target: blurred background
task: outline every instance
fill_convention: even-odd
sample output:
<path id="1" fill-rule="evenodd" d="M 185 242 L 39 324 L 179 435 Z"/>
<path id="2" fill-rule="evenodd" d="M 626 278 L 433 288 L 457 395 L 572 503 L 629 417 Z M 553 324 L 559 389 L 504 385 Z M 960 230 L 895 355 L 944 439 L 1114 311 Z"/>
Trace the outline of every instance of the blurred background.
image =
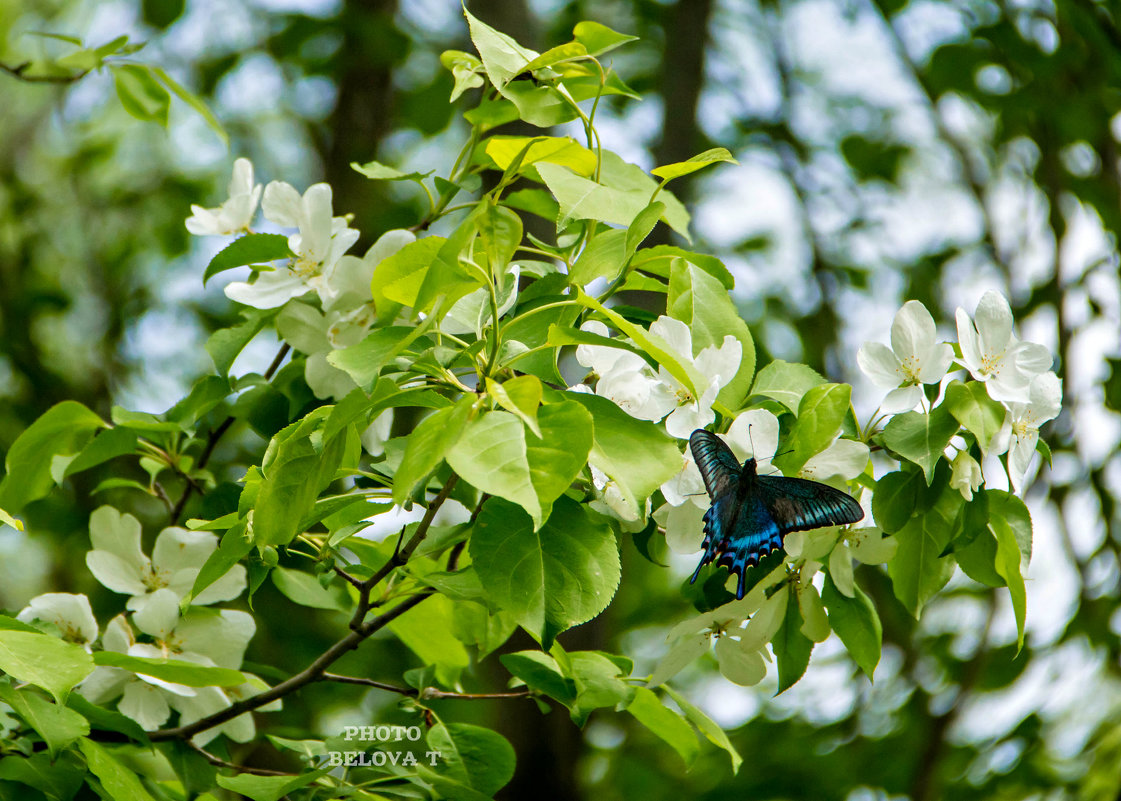
<path id="1" fill-rule="evenodd" d="M 501 797 L 513 799 L 1070 799 L 1110 801 L 1121 798 L 1121 456 L 1121 307 L 1117 239 L 1121 226 L 1121 11 L 1099 0 L 571 0 L 474 0 L 471 12 L 537 51 L 568 40 L 574 23 L 589 18 L 642 38 L 608 57 L 644 101 L 609 102 L 597 118 L 607 146 L 648 169 L 721 145 L 740 160 L 674 185 L 694 210 L 695 249 L 719 255 L 738 277 L 735 300 L 757 339 L 761 363 L 773 358 L 805 361 L 831 379 L 854 382 L 858 414 L 866 420 L 881 398 L 855 370 L 855 351 L 864 340 L 886 341 L 893 313 L 906 298 L 925 302 L 949 340 L 956 306 L 971 311 L 986 289 L 1008 294 L 1024 337 L 1050 346 L 1065 389 L 1064 412 L 1043 431 L 1055 454 L 1028 491 L 1036 537 L 1028 587 L 1028 641 L 1018 657 L 1008 599 L 958 575 L 917 625 L 894 600 L 886 573 L 864 567 L 860 575 L 883 617 L 885 649 L 871 684 L 833 640 L 818 646 L 805 679 L 776 698 L 774 678 L 751 690 L 731 685 L 702 660 L 676 684 L 729 730 L 746 763 L 734 777 L 723 753 L 709 746 L 690 772 L 664 744 L 619 716 L 596 714 L 582 732 L 562 714 L 511 701 L 446 707 L 446 717 L 487 721 L 511 738 L 519 755 L 518 775 Z M 422 200 L 409 186 L 365 180 L 348 165 L 375 159 L 402 169 L 447 172 L 467 130 L 438 57 L 442 49 L 471 49 L 456 0 L 0 0 L 0 64 L 10 68 L 60 46 L 31 32 L 66 33 L 96 45 L 125 33 L 148 45 L 137 57 L 161 65 L 206 100 L 231 135 L 229 151 L 196 113 L 175 102 L 168 131 L 126 116 L 107 75 L 93 74 L 72 85 L 29 83 L 0 73 L 0 453 L 49 405 L 74 397 L 106 416 L 111 405 L 161 412 L 212 366 L 202 346 L 209 332 L 237 318 L 218 281 L 202 289 L 202 270 L 221 242 L 189 238 L 183 224 L 191 204 L 218 205 L 235 156 L 251 157 L 260 181 L 331 182 L 337 213 L 354 213 L 361 253 L 382 231 L 419 220 Z M 93 477 L 27 510 L 28 536 L 0 526 L 0 606 L 14 611 L 45 590 L 94 592 L 83 563 L 89 510 L 113 496 L 90 497 Z M 606 647 L 633 656 L 642 674 L 663 654 L 666 629 L 689 613 L 679 587 L 689 568 L 653 566 L 625 540 L 623 586 L 608 613 L 571 633 L 568 648 Z M 257 608 L 287 604 L 282 631 L 263 623 L 248 658 L 296 670 L 333 638 L 338 625 L 273 594 Z M 357 711 L 310 687 L 287 708 L 324 736 L 341 722 L 388 722 L 394 700 L 372 693 Z M 367 649 L 367 675 L 391 679 L 417 660 L 390 641 Z M 276 347 L 266 341 L 242 355 L 242 370 L 263 371 Z M 230 438 L 227 462 L 261 442 Z M 117 611 L 118 599 L 94 597 L 101 620 Z M 483 665 L 479 681 L 499 681 L 501 670 Z"/>

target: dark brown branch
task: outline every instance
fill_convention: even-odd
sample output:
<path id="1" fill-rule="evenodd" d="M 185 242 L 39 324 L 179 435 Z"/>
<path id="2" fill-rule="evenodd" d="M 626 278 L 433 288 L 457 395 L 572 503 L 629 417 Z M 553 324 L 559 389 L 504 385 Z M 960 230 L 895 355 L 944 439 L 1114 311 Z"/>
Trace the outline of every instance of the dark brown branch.
<path id="1" fill-rule="evenodd" d="M 286 772 L 248 766 L 234 764 L 223 760 L 191 742 L 187 742 L 188 747 L 203 756 L 209 763 L 218 767 L 231 769 L 241 773 L 261 776 L 296 776 L 296 774 L 291 774 Z"/>
<path id="2" fill-rule="evenodd" d="M 356 648 L 367 638 L 432 595 L 434 591 L 426 590 L 411 597 L 352 631 L 338 641 L 303 670 L 284 681 L 256 695 L 243 699 L 220 711 L 187 725 L 152 732 L 148 738 L 155 742 L 177 739 L 187 739 L 197 734 L 290 694 L 313 682 L 322 680 L 329 666 L 343 656 Z"/>
<path id="3" fill-rule="evenodd" d="M 218 443 L 235 421 L 235 417 L 229 416 L 218 427 L 210 432 L 207 441 L 196 468 L 201 470 L 206 467 Z M 171 525 L 177 524 L 192 493 L 201 491 L 195 482 L 188 479 L 188 484 L 171 513 Z M 290 346 L 285 342 L 281 347 L 263 376 L 266 380 L 271 379 L 278 369 L 287 355 L 290 351 Z"/>
<path id="4" fill-rule="evenodd" d="M 430 687 L 421 692 L 414 688 L 394 685 L 362 677 L 356 677 L 330 673 L 325 673 L 322 678 L 327 681 L 371 687 L 411 697 L 419 697 L 423 699 L 447 699 L 470 700 L 518 698 L 530 697 L 532 693 L 528 690 L 509 692 L 485 693 L 463 693 L 443 691 Z"/>

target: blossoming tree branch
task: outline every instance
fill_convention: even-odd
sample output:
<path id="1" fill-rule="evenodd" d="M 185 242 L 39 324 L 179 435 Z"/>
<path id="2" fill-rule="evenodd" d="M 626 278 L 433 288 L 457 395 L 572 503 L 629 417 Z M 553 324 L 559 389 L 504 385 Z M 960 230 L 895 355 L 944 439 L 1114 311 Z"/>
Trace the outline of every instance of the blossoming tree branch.
<path id="1" fill-rule="evenodd" d="M 382 797 L 488 798 L 509 781 L 515 760 L 508 743 L 493 730 L 440 717 L 440 699 L 471 698 L 563 708 L 582 726 L 592 712 L 633 716 L 690 763 L 704 739 L 727 751 L 734 771 L 742 760 L 719 727 L 670 684 L 684 667 L 711 658 L 728 681 L 752 686 L 774 671 L 781 692 L 802 678 L 815 645 L 834 635 L 870 678 L 881 655 L 881 621 L 853 566 L 884 565 L 896 597 L 915 618 L 958 570 L 980 584 L 1007 589 L 1021 642 L 1026 612 L 1023 571 L 1031 552 L 1032 522 L 1021 495 L 1045 446 L 1038 429 L 1059 413 L 1062 391 L 1046 347 L 1018 340 L 1007 300 L 992 291 L 956 315 L 956 341 L 944 342 L 928 308 L 908 300 L 883 336 L 855 353 L 861 371 L 885 396 L 868 420 L 856 416 L 849 387 L 794 362 L 757 363 L 751 332 L 733 305 L 734 278 L 717 259 L 679 246 L 643 246 L 658 225 L 689 239 L 689 214 L 668 187 L 674 179 L 733 159 L 721 148 L 647 172 L 601 146 L 595 113 L 605 95 L 636 96 L 601 57 L 632 39 L 592 22 L 576 26 L 573 41 L 539 54 L 466 15 L 477 54 L 446 52 L 441 59 L 455 78 L 454 103 L 478 89 L 467 139 L 448 173 L 406 173 L 376 162 L 353 166 L 371 180 L 411 183 L 429 199 L 429 213 L 408 229 L 366 233 L 374 243 L 362 256 L 350 252 L 362 236 L 334 206 L 330 185 L 259 184 L 249 160 L 235 160 L 227 198 L 216 207 L 194 206 L 185 226 L 194 235 L 230 240 L 199 275 L 206 282 L 248 266 L 248 277 L 223 287 L 242 318 L 206 343 L 215 368 L 163 415 L 116 409 L 108 421 L 72 400 L 53 406 L 9 450 L 0 495 L 0 522 L 19 527 L 22 509 L 94 466 L 121 467 L 107 485 L 165 505 L 166 526 L 147 533 L 128 504 L 100 506 L 90 517 L 85 567 L 119 602 L 114 617 L 98 620 L 86 595 L 50 592 L 0 622 L 0 725 L 28 767 L 3 776 L 42 790 L 64 778 L 118 799 L 168 797 L 158 786 L 231 789 L 251 798 L 301 797 L 327 787 L 338 797 L 374 783 Z M 709 496 L 688 439 L 698 429 L 713 432 L 737 462 L 842 490 L 863 508 L 861 522 L 792 531 L 738 583 L 720 563 L 702 569 L 695 587 L 668 569 L 664 582 L 681 585 L 696 616 L 647 622 L 666 629 L 665 647 L 654 669 L 638 672 L 629 655 L 568 649 L 563 633 L 603 613 L 623 581 L 619 551 L 662 538 L 674 552 L 699 556 Z M 268 772 L 222 758 L 226 742 L 247 742 L 284 722 L 283 700 L 314 682 L 346 695 L 375 689 L 401 696 L 429 751 L 452 755 L 440 762 L 370 760 L 340 773 L 328 755 L 342 749 L 342 731 L 273 740 L 292 768 Z M 294 603 L 342 621 L 336 641 L 309 664 L 280 664 L 264 677 L 244 667 L 259 622 L 274 612 L 252 599 L 266 581 Z M 419 667 L 397 676 L 340 674 L 336 664 L 377 633 L 394 638 Z M 498 656 L 509 685 L 472 693 L 474 665 L 502 646 L 520 626 L 540 647 Z M 238 354 L 266 330 L 283 342 L 272 364 L 233 376 Z M 253 464 L 216 463 L 220 440 L 248 428 L 261 437 Z M 619 303 L 620 291 L 655 293 L 661 314 Z M 539 136 L 505 136 L 494 130 L 515 118 L 542 129 Z M 404 509 L 418 514 L 380 540 L 369 532 Z M 546 239 L 525 232 L 528 218 L 542 218 L 555 233 Z M 240 477 L 235 494 L 216 492 L 223 472 Z M 192 768 L 183 747 L 203 757 L 210 773 Z M 139 459 L 148 483 L 123 478 Z M 580 139 L 546 132 L 575 122 Z"/>

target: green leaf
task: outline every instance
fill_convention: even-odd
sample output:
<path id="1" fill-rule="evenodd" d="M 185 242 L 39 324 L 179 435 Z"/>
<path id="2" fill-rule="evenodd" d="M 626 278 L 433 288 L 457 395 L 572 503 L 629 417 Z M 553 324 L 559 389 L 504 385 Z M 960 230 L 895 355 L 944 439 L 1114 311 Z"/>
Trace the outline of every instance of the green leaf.
<path id="1" fill-rule="evenodd" d="M 46 690 L 60 703 L 64 703 L 69 691 L 94 670 L 94 660 L 82 647 L 43 633 L 4 628 L 0 630 L 0 670 L 18 681 L 33 684 Z"/>
<path id="2" fill-rule="evenodd" d="M 620 578 L 619 554 L 611 527 L 589 516 L 581 505 L 562 495 L 556 502 L 551 516 L 539 530 L 534 529 L 530 519 L 513 505 L 496 498 L 487 501 L 473 529 L 469 543 L 472 560 L 489 597 L 500 607 L 512 613 L 521 625 L 547 648 L 558 633 L 595 617 L 610 604 Z"/>
<path id="3" fill-rule="evenodd" d="M 562 230 L 576 220 L 584 219 L 627 226 L 650 204 L 651 194 L 640 189 L 622 190 L 596 182 L 578 175 L 568 168 L 557 164 L 539 163 L 536 168 L 542 179 L 559 203 L 560 214 L 557 220 L 557 230 Z"/>
<path id="4" fill-rule="evenodd" d="M 574 60 L 587 57 L 587 50 L 581 43 L 573 41 L 551 48 L 527 64 L 523 70 L 525 72 L 532 72 L 556 65 L 562 62 Z"/>
<path id="5" fill-rule="evenodd" d="M 412 495 L 418 483 L 436 469 L 463 434 L 473 409 L 474 399 L 464 396 L 454 406 L 435 411 L 416 426 L 408 438 L 403 458 L 394 477 L 393 497 L 395 504 L 402 505 Z"/>
<path id="6" fill-rule="evenodd" d="M 7 453 L 5 464 L 7 473 L 0 485 L 0 507 L 17 514 L 28 503 L 44 496 L 56 485 L 51 475 L 51 464 L 55 457 L 80 453 L 98 429 L 107 427 L 100 417 L 80 403 L 73 401 L 64 401 L 53 406 L 19 435 Z"/>
<path id="7" fill-rule="evenodd" d="M 1017 625 L 1017 652 L 1022 649 L 1024 642 L 1024 628 L 1026 617 L 1026 590 L 1024 578 L 1021 572 L 1021 553 L 1014 530 L 1007 520 L 1002 517 L 991 517 L 988 527 L 996 540 L 995 570 L 1005 581 L 1008 587 Z"/>
<path id="8" fill-rule="evenodd" d="M 66 478 L 117 457 L 135 452 L 137 445 L 138 437 L 136 432 L 124 427 L 99 430 L 93 439 L 67 466 L 65 472 Z"/>
<path id="9" fill-rule="evenodd" d="M 727 290 L 721 282 L 704 269 L 682 258 L 674 258 L 671 262 L 670 282 L 667 304 L 668 314 L 687 323 L 692 331 L 694 355 L 709 346 L 721 347 L 726 336 L 731 336 L 740 342 L 742 350 L 740 365 L 735 375 L 719 393 L 718 401 L 731 409 L 738 409 L 747 396 L 755 371 L 755 350 L 752 336 L 747 325 L 740 316 Z"/>
<path id="10" fill-rule="evenodd" d="M 593 420 L 591 415 L 581 404 L 570 401 L 546 404 L 538 410 L 537 419 L 541 432 L 539 436 L 529 433 L 526 437 L 526 454 L 531 478 L 541 509 L 542 520 L 548 518 L 554 501 L 567 490 L 586 465 L 593 442 Z"/>
<path id="11" fill-rule="evenodd" d="M 925 489 L 921 472 L 911 469 L 887 473 L 877 481 L 872 499 L 872 508 L 874 519 L 884 532 L 891 534 L 900 530 L 911 518 L 916 509 L 920 495 Z"/>
<path id="12" fill-rule="evenodd" d="M 527 454 L 525 429 L 522 423 L 515 415 L 501 411 L 492 411 L 481 415 L 468 422 L 459 439 L 449 450 L 446 457 L 449 464 L 459 475 L 481 491 L 518 504 L 532 516 L 535 530 L 543 523 L 541 506 L 531 475 Z"/>
<path id="13" fill-rule="evenodd" d="M 395 304 L 411 307 L 415 305 L 417 296 L 430 266 L 447 240 L 443 237 L 429 236 L 407 244 L 395 253 L 385 259 L 376 266 L 371 283 L 372 297 L 378 309 L 379 319 L 383 319 L 383 307 L 391 307 Z"/>
<path id="14" fill-rule="evenodd" d="M 369 392 L 377 383 L 381 370 L 406 348 L 416 337 L 418 328 L 405 326 L 393 326 L 384 328 L 377 328 L 359 343 L 342 349 L 330 351 L 327 358 L 330 364 L 346 372 L 358 386 Z"/>
<path id="15" fill-rule="evenodd" d="M 210 554 L 197 575 L 190 592 L 184 600 L 188 602 L 199 595 L 208 587 L 227 573 L 246 556 L 250 553 L 254 546 L 253 539 L 247 536 L 245 522 L 240 522 L 227 530 L 220 541 L 219 547 Z"/>
<path id="16" fill-rule="evenodd" d="M 578 290 L 576 301 L 581 304 L 602 314 L 616 328 L 631 338 L 635 344 L 653 358 L 697 398 L 704 394 L 696 388 L 704 384 L 704 380 L 696 371 L 692 364 L 684 364 L 662 338 L 629 321 L 616 312 L 606 308 L 595 299 Z"/>
<path id="17" fill-rule="evenodd" d="M 175 95 L 198 113 L 206 122 L 211 129 L 217 133 L 227 147 L 229 143 L 229 137 L 221 124 L 205 103 L 195 95 L 177 82 L 161 67 L 150 65 L 149 68 L 154 76 Z"/>
<path id="18" fill-rule="evenodd" d="M 262 465 L 262 477 L 255 503 L 252 530 L 254 542 L 259 545 L 285 545 L 297 535 L 300 521 L 313 507 L 317 497 L 333 480 L 342 459 L 347 439 L 344 431 L 324 441 L 318 431 L 330 411 L 330 407 L 322 407 L 282 430 L 271 440 Z"/>
<path id="19" fill-rule="evenodd" d="M 206 687 L 210 686 L 229 687 L 239 686 L 247 681 L 240 671 L 227 668 L 207 666 L 176 659 L 133 656 L 108 650 L 95 652 L 91 661 L 96 665 L 120 668 L 135 673 L 152 677 L 166 681 L 193 687 Z"/>
<path id="20" fill-rule="evenodd" d="M 449 99 L 449 103 L 454 103 L 466 90 L 483 86 L 484 80 L 482 74 L 482 62 L 476 57 L 463 51 L 447 50 L 442 53 L 440 57 L 441 64 L 452 73 L 455 83 Z"/>
<path id="21" fill-rule="evenodd" d="M 575 702 L 576 696 L 576 684 L 572 678 L 564 674 L 552 656 L 540 651 L 522 651 L 517 653 L 499 655 L 499 660 L 511 674 L 522 681 L 530 689 L 545 694 L 568 706 Z"/>
<path id="22" fill-rule="evenodd" d="M 476 18 L 464 8 L 464 14 L 468 22 L 471 39 L 480 55 L 487 74 L 492 84 L 501 91 L 514 77 L 523 72 L 526 66 L 540 54 L 523 47 L 511 37 L 492 28 Z"/>
<path id="23" fill-rule="evenodd" d="M 651 173 L 655 176 L 663 179 L 663 183 L 667 183 L 675 178 L 690 174 L 714 163 L 724 162 L 738 164 L 727 149 L 718 146 L 694 156 L 683 162 L 679 162 L 654 168 Z"/>
<path id="24" fill-rule="evenodd" d="M 0 780 L 7 782 L 16 782 L 41 791 L 50 801 L 68 801 L 75 797 L 88 773 L 87 765 L 73 750 L 62 752 L 57 759 L 52 759 L 46 751 L 26 757 L 21 754 L 14 754 L 0 759 Z M 24 801 L 42 796 L 30 795 L 19 787 L 16 792 L 4 797 L 13 801 Z"/>
<path id="25" fill-rule="evenodd" d="M 839 591 L 832 579 L 827 573 L 821 597 L 828 613 L 829 623 L 862 671 L 871 679 L 881 655 L 882 641 L 882 625 L 872 602 L 859 586 L 853 585 L 854 597 L 850 598 Z"/>
<path id="26" fill-rule="evenodd" d="M 311 608 L 343 612 L 348 612 L 352 606 L 348 594 L 342 586 L 336 585 L 326 588 L 321 585 L 315 576 L 303 571 L 278 566 L 271 571 L 272 582 L 282 594 L 294 603 Z"/>
<path id="27" fill-rule="evenodd" d="M 6 684 L 0 684 L 0 699 L 6 703 L 31 727 L 43 738 L 53 759 L 64 749 L 79 738 L 89 734 L 90 729 L 89 722 L 81 714 L 64 706 L 48 701 L 37 693 L 29 690 L 17 690 Z"/>
<path id="28" fill-rule="evenodd" d="M 665 691 L 681 709 L 689 721 L 698 728 L 703 735 L 711 742 L 727 752 L 731 761 L 733 773 L 736 774 L 743 760 L 721 727 L 701 710 L 692 704 L 679 693 L 666 685 Z"/>
<path id="29" fill-rule="evenodd" d="M 135 64 L 115 64 L 110 67 L 113 74 L 117 94 L 124 109 L 131 115 L 139 120 L 156 122 L 166 128 L 168 123 L 168 113 L 170 105 L 170 95 L 155 77 L 148 66 Z"/>
<path id="30" fill-rule="evenodd" d="M 279 234 L 250 233 L 239 237 L 213 257 L 209 263 L 204 274 L 204 284 L 213 276 L 221 272 L 247 265 L 255 265 L 282 259 L 287 259 L 292 256 L 286 236 Z"/>
<path id="31" fill-rule="evenodd" d="M 593 21 L 580 21 L 573 30 L 575 40 L 584 46 L 589 55 L 598 56 L 631 41 L 637 41 L 638 37 L 618 33 L 604 25 Z"/>
<path id="32" fill-rule="evenodd" d="M 96 742 L 83 737 L 79 742 L 80 749 L 86 759 L 90 772 L 96 776 L 105 790 L 114 801 L 155 801 L 144 788 L 138 776 L 121 762 L 108 750 Z"/>
<path id="33" fill-rule="evenodd" d="M 922 468 L 928 485 L 933 481 L 935 467 L 941 459 L 944 451 L 950 440 L 959 430 L 959 422 L 941 405 L 928 414 L 910 411 L 895 415 L 883 430 L 883 442 L 888 449 L 914 463 Z"/>
<path id="34" fill-rule="evenodd" d="M 788 474 L 796 473 L 813 456 L 828 448 L 840 432 L 851 403 L 851 387 L 846 384 L 826 383 L 809 389 L 800 401 L 796 420 L 787 443 L 791 452 L 775 459 L 775 464 Z"/>
<path id="35" fill-rule="evenodd" d="M 1005 416 L 1003 407 L 989 397 L 984 383 L 952 381 L 946 388 L 944 405 L 957 421 L 975 436 L 982 452 L 987 451 L 994 435 L 999 431 Z"/>
<path id="36" fill-rule="evenodd" d="M 601 653 L 593 651 L 578 651 L 570 654 L 571 672 L 577 688 L 576 702 L 571 707 L 570 714 L 574 722 L 581 727 L 585 725 L 591 712 L 596 709 L 629 703 L 634 693 L 634 687 L 620 678 L 628 673 L 617 663 Z"/>
<path id="37" fill-rule="evenodd" d="M 669 281 L 673 263 L 676 258 L 681 258 L 688 262 L 697 266 L 718 280 L 726 290 L 734 290 L 735 280 L 724 264 L 717 258 L 711 255 L 689 251 L 679 247 L 664 245 L 660 245 L 638 251 L 633 260 L 633 268 Z"/>
<path id="38" fill-rule="evenodd" d="M 95 705 L 88 701 L 79 693 L 71 693 L 67 700 L 67 706 L 82 715 L 90 724 L 92 728 L 104 731 L 111 731 L 123 734 L 127 737 L 146 746 L 150 743 L 147 734 L 137 722 L 117 711 Z"/>
<path id="39" fill-rule="evenodd" d="M 513 778 L 515 766 L 515 752 L 509 742 L 498 733 L 482 727 L 461 723 L 445 724 L 441 722 L 429 730 L 426 738 L 429 749 L 440 752 L 440 758 L 437 765 L 439 772 L 487 796 L 491 796 L 507 784 Z"/>
<path id="40" fill-rule="evenodd" d="M 492 136 L 486 140 L 485 151 L 500 170 L 507 171 L 514 165 L 517 172 L 524 172 L 538 162 L 546 162 L 563 166 L 584 177 L 589 177 L 595 173 L 596 159 L 594 153 L 570 137 L 550 137 Z M 520 165 L 515 161 L 521 156 Z"/>
<path id="41" fill-rule="evenodd" d="M 504 409 L 518 416 L 536 437 L 541 438 L 542 434 L 537 419 L 538 409 L 541 404 L 543 391 L 541 381 L 536 376 L 522 375 L 509 379 L 501 384 L 487 377 L 486 384 L 488 394 Z"/>
<path id="42" fill-rule="evenodd" d="M 0 525 L 7 525 L 17 530 L 22 531 L 24 530 L 24 526 L 22 522 L 8 514 L 7 512 L 0 508 Z"/>
<path id="43" fill-rule="evenodd" d="M 948 582 L 954 571 L 954 559 L 942 556 L 955 533 L 959 513 L 964 502 L 961 493 L 945 483 L 936 501 L 927 512 L 913 516 L 905 526 L 894 534 L 899 546 L 888 567 L 895 595 L 916 619 L 920 616 L 923 606 Z"/>
<path id="44" fill-rule="evenodd" d="M 801 630 L 803 622 L 793 585 L 787 590 L 793 594 L 786 606 L 786 613 L 782 623 L 772 641 L 772 646 L 776 656 L 779 683 L 776 695 L 783 692 L 797 682 L 804 674 L 808 666 L 814 642 L 806 637 Z"/>
<path id="45" fill-rule="evenodd" d="M 477 217 L 479 242 L 482 246 L 482 252 L 486 254 L 490 269 L 491 278 L 500 289 L 509 264 L 523 239 L 523 228 L 520 217 L 512 209 L 496 205 L 487 205 L 484 212 Z"/>
<path id="46" fill-rule="evenodd" d="M 593 420 L 593 443 L 589 458 L 590 463 L 613 480 L 637 519 L 642 513 L 646 500 L 663 484 L 680 470 L 681 456 L 676 441 L 665 433 L 664 429 L 648 421 L 640 420 L 630 416 L 610 400 L 586 393 L 566 392 L 565 397 L 581 404 L 591 413 Z"/>
<path id="47" fill-rule="evenodd" d="M 279 801 L 294 791 L 312 784 L 333 769 L 328 766 L 297 776 L 286 775 L 280 776 L 258 776 L 247 774 L 240 774 L 232 776 L 217 775 L 218 785 L 255 801 Z"/>
<path id="48" fill-rule="evenodd" d="M 216 331 L 209 337 L 205 347 L 213 362 L 219 376 L 226 377 L 234 361 L 241 352 L 275 314 L 275 310 L 264 311 L 254 310 L 247 310 L 242 313 L 246 320 L 234 326 Z"/>
<path id="49" fill-rule="evenodd" d="M 404 613 L 388 625 L 391 630 L 425 665 L 435 666 L 437 679 L 446 686 L 457 686 L 462 671 L 469 667 L 471 660 L 466 648 L 455 635 L 453 617 L 455 602 L 441 595 L 435 595 Z"/>
<path id="50" fill-rule="evenodd" d="M 398 181 L 405 180 L 419 182 L 433 173 L 431 171 L 424 173 L 415 172 L 405 173 L 376 161 L 371 161 L 361 165 L 354 161 L 350 165 L 352 169 L 372 180 L 381 180 Z"/>
<path id="51" fill-rule="evenodd" d="M 672 747 L 683 760 L 687 768 L 692 766 L 699 752 L 699 745 L 696 734 L 693 729 L 681 715 L 671 710 L 661 702 L 653 691 L 645 687 L 637 687 L 633 698 L 626 708 L 644 726 Z"/>
<path id="52" fill-rule="evenodd" d="M 786 362 L 782 360 L 775 360 L 762 368 L 758 373 L 751 391 L 751 395 L 760 395 L 778 401 L 797 415 L 802 399 L 809 390 L 826 383 L 825 379 L 811 368 L 803 364 Z"/>
<path id="53" fill-rule="evenodd" d="M 616 348 L 639 356 L 656 369 L 657 365 L 656 361 L 650 356 L 620 337 L 608 337 L 572 327 L 565 327 L 554 324 L 549 326 L 548 337 L 548 344 L 558 346 L 568 346 L 591 345 Z"/>
<path id="54" fill-rule="evenodd" d="M 230 381 L 226 378 L 207 374 L 194 383 L 188 396 L 177 403 L 165 413 L 167 419 L 188 430 L 192 426 L 203 416 L 212 410 L 231 393 Z"/>

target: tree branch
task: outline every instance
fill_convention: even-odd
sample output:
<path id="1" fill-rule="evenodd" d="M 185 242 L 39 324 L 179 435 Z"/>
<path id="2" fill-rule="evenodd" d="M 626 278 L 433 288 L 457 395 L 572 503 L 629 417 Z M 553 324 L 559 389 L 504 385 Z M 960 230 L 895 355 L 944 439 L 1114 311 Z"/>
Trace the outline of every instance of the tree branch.
<path id="1" fill-rule="evenodd" d="M 231 769 L 241 773 L 261 776 L 290 776 L 294 777 L 298 774 L 291 774 L 286 772 L 235 764 L 221 759 L 191 742 L 187 742 L 188 747 L 203 756 L 209 763 L 218 767 Z"/>
<path id="2" fill-rule="evenodd" d="M 197 465 L 196 469 L 202 469 L 206 467 L 218 443 L 235 421 L 235 417 L 229 416 L 218 427 L 210 432 L 205 447 Z M 197 491 L 201 492 L 196 483 L 188 479 L 188 484 L 171 513 L 171 525 L 177 524 L 192 493 Z M 265 380 L 271 379 L 276 372 L 291 349 L 288 344 L 284 342 L 264 375 Z"/>
<path id="3" fill-rule="evenodd" d="M 469 700 L 519 698 L 531 697 L 532 693 L 528 690 L 509 692 L 485 693 L 461 693 L 444 691 L 429 687 L 420 692 L 415 688 L 399 686 L 371 679 L 330 673 L 323 673 L 323 680 L 370 687 L 396 693 L 405 696 L 426 699 L 446 699 Z"/>

